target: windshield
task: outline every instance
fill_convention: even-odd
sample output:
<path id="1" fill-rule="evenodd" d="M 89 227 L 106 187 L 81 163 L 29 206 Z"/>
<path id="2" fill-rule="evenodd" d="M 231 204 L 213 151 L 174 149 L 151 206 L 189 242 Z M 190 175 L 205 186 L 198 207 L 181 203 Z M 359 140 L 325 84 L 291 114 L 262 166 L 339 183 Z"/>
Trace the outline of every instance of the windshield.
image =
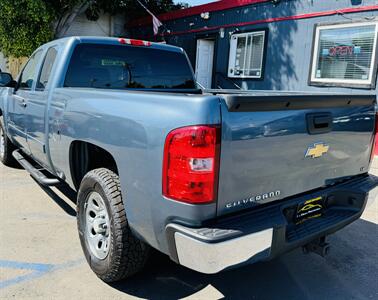
<path id="1" fill-rule="evenodd" d="M 70 62 L 67 72 L 64 85 L 66 87 L 84 87 L 116 89 L 196 89 L 195 84 L 190 66 L 185 55 L 181 53 L 151 48 L 139 47 L 132 47 L 120 45 L 79 44 L 75 49 Z"/>

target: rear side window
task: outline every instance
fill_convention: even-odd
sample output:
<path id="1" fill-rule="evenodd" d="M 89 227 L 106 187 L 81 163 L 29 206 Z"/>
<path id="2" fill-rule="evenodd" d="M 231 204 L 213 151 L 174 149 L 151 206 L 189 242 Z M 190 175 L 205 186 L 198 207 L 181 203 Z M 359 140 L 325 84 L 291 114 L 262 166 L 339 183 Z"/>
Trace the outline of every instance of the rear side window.
<path id="1" fill-rule="evenodd" d="M 21 76 L 19 82 L 19 89 L 25 89 L 27 90 L 32 88 L 33 83 L 36 76 L 36 68 L 40 60 L 42 53 L 41 49 L 39 51 L 32 55 L 32 56 L 27 63 L 24 68 L 21 74 Z"/>
<path id="2" fill-rule="evenodd" d="M 65 81 L 64 87 L 86 87 L 110 89 L 194 89 L 195 85 L 192 72 L 185 55 L 181 53 L 150 48 L 112 45 L 80 44 L 75 49 L 68 68 Z"/>
<path id="3" fill-rule="evenodd" d="M 41 72 L 39 78 L 37 82 L 37 89 L 40 90 L 44 90 L 48 83 L 50 77 L 51 71 L 55 61 L 57 54 L 57 50 L 54 48 L 50 48 L 47 52 L 47 53 L 44 60 Z"/>

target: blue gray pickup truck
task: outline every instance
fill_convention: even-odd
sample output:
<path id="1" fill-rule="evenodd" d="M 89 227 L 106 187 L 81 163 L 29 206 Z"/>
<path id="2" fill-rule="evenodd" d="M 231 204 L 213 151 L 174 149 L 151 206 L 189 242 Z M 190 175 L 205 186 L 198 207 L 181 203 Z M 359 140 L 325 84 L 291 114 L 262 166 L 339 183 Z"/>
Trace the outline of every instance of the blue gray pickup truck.
<path id="1" fill-rule="evenodd" d="M 4 165 L 20 164 L 42 185 L 58 185 L 64 182 L 77 191 L 77 219 L 79 236 L 86 259 L 95 273 L 106 282 L 116 281 L 130 276 L 142 270 L 153 248 L 167 255 L 177 263 L 203 273 L 214 273 L 249 263 L 268 260 L 297 247 L 324 255 L 330 249 L 325 237 L 358 219 L 369 201 L 377 194 L 378 178 L 368 174 L 377 125 L 375 108 L 376 95 L 348 94 L 210 90 L 198 90 L 187 55 L 180 48 L 137 40 L 109 38 L 72 37 L 53 41 L 42 46 L 34 52 L 16 80 L 6 73 L 1 73 L 0 106 L 0 159 Z"/>

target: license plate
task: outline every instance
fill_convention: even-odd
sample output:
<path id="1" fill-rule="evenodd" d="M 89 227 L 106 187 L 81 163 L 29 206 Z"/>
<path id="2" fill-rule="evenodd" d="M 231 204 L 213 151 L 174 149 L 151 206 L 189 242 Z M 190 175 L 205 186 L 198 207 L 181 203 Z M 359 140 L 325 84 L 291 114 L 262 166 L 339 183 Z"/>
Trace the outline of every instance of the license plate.
<path id="1" fill-rule="evenodd" d="M 301 223 L 309 219 L 316 218 L 321 216 L 324 208 L 323 205 L 323 197 L 316 197 L 318 198 L 314 198 L 307 200 L 303 203 L 298 205 L 296 215 L 296 224 Z"/>

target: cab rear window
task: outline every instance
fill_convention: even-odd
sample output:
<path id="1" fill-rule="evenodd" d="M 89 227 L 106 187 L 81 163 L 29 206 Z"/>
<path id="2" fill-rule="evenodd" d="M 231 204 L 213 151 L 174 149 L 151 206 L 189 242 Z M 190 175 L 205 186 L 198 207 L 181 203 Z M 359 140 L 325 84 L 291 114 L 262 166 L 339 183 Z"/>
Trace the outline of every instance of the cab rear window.
<path id="1" fill-rule="evenodd" d="M 111 45 L 85 44 L 79 44 L 74 51 L 67 72 L 64 85 L 66 87 L 85 87 L 111 89 L 195 89 L 195 83 L 193 77 L 192 71 L 185 55 L 181 53 L 156 49 L 152 48 Z"/>

